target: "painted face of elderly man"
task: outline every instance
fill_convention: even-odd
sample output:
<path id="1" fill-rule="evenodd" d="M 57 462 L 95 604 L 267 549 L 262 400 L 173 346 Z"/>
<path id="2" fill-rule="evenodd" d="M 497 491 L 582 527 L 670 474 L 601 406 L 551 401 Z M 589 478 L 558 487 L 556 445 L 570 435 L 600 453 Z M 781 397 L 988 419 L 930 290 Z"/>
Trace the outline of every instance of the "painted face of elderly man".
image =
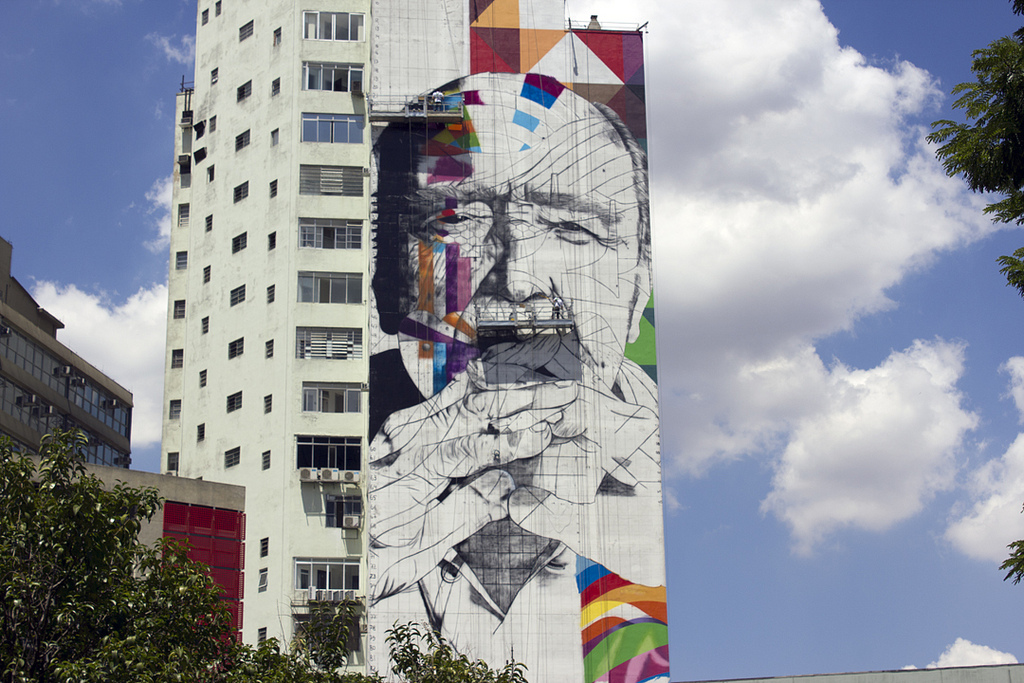
<path id="1" fill-rule="evenodd" d="M 644 371 L 623 357 L 649 295 L 649 230 L 644 153 L 615 115 L 582 99 L 552 79 L 537 75 L 479 74 L 441 88 L 451 106 L 465 105 L 465 116 L 443 125 L 392 125 L 377 141 L 375 300 L 380 325 L 392 348 L 377 347 L 371 369 L 371 591 L 377 610 L 399 618 L 427 618 L 461 649 L 497 662 L 513 648 L 517 659 L 539 667 L 567 646 L 579 648 L 580 598 L 575 586 L 581 561 L 598 563 L 638 584 L 661 584 L 660 473 L 657 445 L 656 390 Z M 552 318 L 552 301 L 559 302 L 559 324 L 546 328 L 523 323 L 526 318 Z"/>

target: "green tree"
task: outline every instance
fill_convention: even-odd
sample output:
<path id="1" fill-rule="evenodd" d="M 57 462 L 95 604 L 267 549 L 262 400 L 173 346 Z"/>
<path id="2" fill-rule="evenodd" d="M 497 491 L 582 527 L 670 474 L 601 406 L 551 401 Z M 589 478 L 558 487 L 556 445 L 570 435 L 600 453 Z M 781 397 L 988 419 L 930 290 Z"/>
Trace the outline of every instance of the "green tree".
<path id="1" fill-rule="evenodd" d="M 932 124 L 934 130 L 928 137 L 929 141 L 940 145 L 936 153 L 948 176 L 962 175 L 972 191 L 999 193 L 1003 198 L 986 205 L 984 212 L 991 215 L 996 222 L 1024 224 L 1024 27 L 1011 36 L 999 38 L 988 46 L 973 52 L 972 71 L 977 80 L 959 84 L 953 88 L 952 94 L 959 96 L 953 103 L 953 108 L 963 110 L 967 123 L 960 123 L 950 120 L 939 120 Z M 1002 256 L 997 260 L 1009 284 L 1024 297 L 1024 248 L 1020 248 L 1011 256 Z M 1014 14 L 1024 14 L 1024 0 L 1010 0 Z"/>
<path id="2" fill-rule="evenodd" d="M 157 490 L 118 484 L 110 488 L 86 470 L 80 453 L 85 440 L 81 433 L 59 432 L 42 440 L 39 460 L 18 455 L 7 438 L 0 438 L 0 676 L 2 683 L 54 682 L 153 683 L 187 682 L 226 683 L 382 683 L 380 676 L 345 672 L 350 629 L 358 622 L 352 604 L 312 603 L 309 623 L 286 649 L 272 638 L 255 647 L 235 642 L 220 591 L 202 564 L 189 560 L 185 549 L 170 541 L 151 548 L 138 542 L 142 525 L 154 516 L 161 503 Z M 439 635 L 417 624 L 392 628 L 387 635 L 395 674 L 411 683 L 525 683 L 522 664 L 508 664 L 499 671 L 459 654 Z"/>

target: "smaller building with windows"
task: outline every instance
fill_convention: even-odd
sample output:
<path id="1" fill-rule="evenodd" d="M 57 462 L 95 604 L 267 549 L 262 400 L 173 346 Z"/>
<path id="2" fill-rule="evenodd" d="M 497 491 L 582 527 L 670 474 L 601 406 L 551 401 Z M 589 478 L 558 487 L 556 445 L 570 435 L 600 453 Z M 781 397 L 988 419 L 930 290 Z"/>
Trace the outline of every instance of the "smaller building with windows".
<path id="1" fill-rule="evenodd" d="M 130 442 L 133 399 L 131 393 L 56 339 L 57 332 L 64 324 L 41 307 L 11 274 L 12 245 L 0 237 L 0 392 L 0 433 L 11 438 L 19 450 L 30 453 L 37 450 L 41 437 L 55 429 L 80 429 L 89 438 L 86 448 L 87 462 L 127 469 L 131 463 Z M 171 350 L 172 362 L 184 362 L 175 349 Z"/>

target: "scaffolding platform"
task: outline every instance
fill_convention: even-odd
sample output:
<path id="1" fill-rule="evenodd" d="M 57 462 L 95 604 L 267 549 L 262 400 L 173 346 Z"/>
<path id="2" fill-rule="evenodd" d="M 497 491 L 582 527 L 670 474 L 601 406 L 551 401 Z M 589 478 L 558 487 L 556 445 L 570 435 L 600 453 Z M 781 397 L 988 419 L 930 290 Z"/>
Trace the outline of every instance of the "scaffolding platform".
<path id="1" fill-rule="evenodd" d="M 461 94 L 446 95 L 437 100 L 430 94 L 423 94 L 410 99 L 393 99 L 374 98 L 369 101 L 369 121 L 387 123 L 412 121 L 421 122 L 460 123 L 463 119 L 463 99 Z"/>
<path id="2" fill-rule="evenodd" d="M 561 334 L 575 330 L 575 324 L 569 311 L 563 307 L 563 317 L 555 317 L 553 305 L 546 302 L 540 306 L 530 303 L 511 306 L 504 311 L 488 309 L 477 312 L 477 335 L 482 336 L 508 336 L 522 333 L 555 332 Z M 548 309 L 549 315 L 538 315 L 538 309 Z"/>

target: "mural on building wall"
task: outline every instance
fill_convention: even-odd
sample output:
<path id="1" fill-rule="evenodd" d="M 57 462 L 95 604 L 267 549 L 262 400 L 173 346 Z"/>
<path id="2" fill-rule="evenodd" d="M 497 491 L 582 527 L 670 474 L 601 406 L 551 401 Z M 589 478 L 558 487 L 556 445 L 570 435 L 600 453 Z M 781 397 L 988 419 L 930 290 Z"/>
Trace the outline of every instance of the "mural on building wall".
<path id="1" fill-rule="evenodd" d="M 668 666 L 657 405 L 646 159 L 642 137 L 642 58 L 630 75 L 640 72 L 640 114 L 626 106 L 626 84 L 570 84 L 537 71 L 522 73 L 505 59 L 498 69 L 471 35 L 474 74 L 429 91 L 422 104 L 443 115 L 441 122 L 390 123 L 376 138 L 373 302 L 380 325 L 370 369 L 370 537 L 371 660 L 376 636 L 396 621 L 427 620 L 463 652 L 498 664 L 512 657 L 527 664 L 531 681 L 667 681 Z M 627 36 L 615 34 L 621 59 Z M 508 0 L 495 0 L 490 6 L 507 10 Z"/>

